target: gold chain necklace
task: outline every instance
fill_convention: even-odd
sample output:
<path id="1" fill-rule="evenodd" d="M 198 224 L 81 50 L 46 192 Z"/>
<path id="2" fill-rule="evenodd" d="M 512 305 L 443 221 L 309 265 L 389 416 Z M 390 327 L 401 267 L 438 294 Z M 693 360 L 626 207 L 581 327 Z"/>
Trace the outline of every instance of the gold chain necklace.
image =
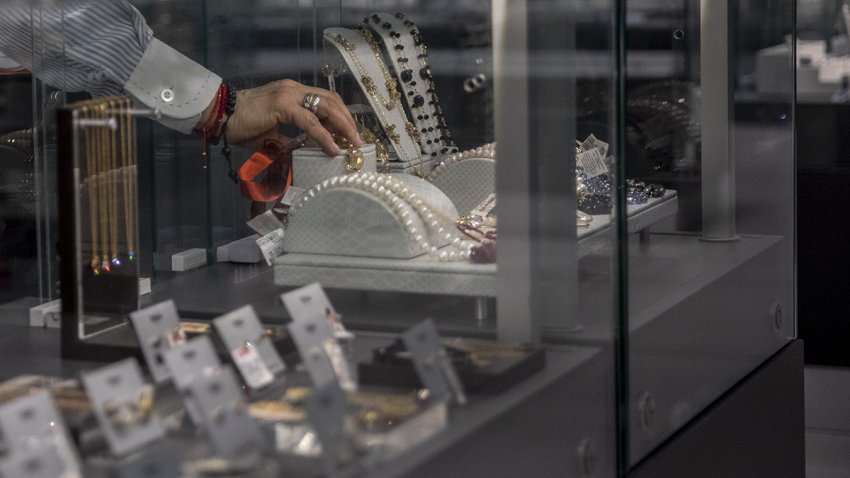
<path id="1" fill-rule="evenodd" d="M 334 41 L 342 46 L 354 63 L 361 76 L 361 80 L 368 94 L 374 98 L 379 105 L 385 103 L 369 73 L 356 54 L 356 45 L 341 34 L 337 33 L 330 36 Z M 396 129 L 396 125 L 390 122 L 382 108 L 375 108 L 377 114 L 381 117 L 387 137 L 395 144 L 400 144 L 400 136 Z M 369 31 L 359 30 L 374 53 L 379 64 L 385 75 L 389 75 L 385 65 L 379 55 L 374 48 L 378 46 Z M 420 138 L 418 131 L 412 123 L 404 119 L 406 132 L 416 145 L 418 151 Z M 396 82 L 392 78 L 391 89 L 388 81 L 388 90 L 395 93 L 396 102 L 400 95 L 396 87 Z M 424 158 L 420 156 L 417 175 L 425 174 L 421 169 Z M 401 155 L 400 148 L 396 148 L 397 154 Z M 412 163 L 409 157 L 406 161 Z"/>
<path id="2" fill-rule="evenodd" d="M 390 100 L 383 101 L 387 110 L 392 110 L 397 106 L 400 99 L 400 93 L 398 89 L 397 81 L 392 77 L 381 56 L 380 48 L 371 33 L 371 32 L 361 27 L 358 31 L 367 43 L 375 58 L 376 62 L 381 70 L 384 77 L 386 90 Z M 378 96 L 378 89 L 371 78 L 364 74 L 364 84 L 373 96 Z M 371 88 L 367 85 L 367 81 L 371 84 Z M 362 68 L 360 73 L 364 73 Z M 359 59 L 357 61 L 359 65 Z"/>

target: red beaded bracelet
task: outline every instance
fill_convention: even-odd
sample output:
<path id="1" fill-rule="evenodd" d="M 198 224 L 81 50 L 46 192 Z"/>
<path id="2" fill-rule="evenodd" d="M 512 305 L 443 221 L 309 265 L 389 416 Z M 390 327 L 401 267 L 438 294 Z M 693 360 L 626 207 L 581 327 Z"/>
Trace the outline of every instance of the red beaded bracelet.
<path id="1" fill-rule="evenodd" d="M 201 135 L 203 140 L 202 148 L 202 168 L 207 169 L 207 141 L 210 134 L 216 134 L 221 126 L 225 111 L 225 104 L 229 95 L 229 87 L 226 83 L 222 82 L 218 90 L 214 108 L 207 120 L 201 128 L 196 131 Z"/>

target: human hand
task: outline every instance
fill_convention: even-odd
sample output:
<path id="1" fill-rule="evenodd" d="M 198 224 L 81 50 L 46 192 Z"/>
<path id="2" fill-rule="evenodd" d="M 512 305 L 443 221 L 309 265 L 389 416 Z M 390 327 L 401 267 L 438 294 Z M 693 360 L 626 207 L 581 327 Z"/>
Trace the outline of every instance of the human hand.
<path id="1" fill-rule="evenodd" d="M 298 127 L 317 143 L 327 155 L 337 155 L 340 151 L 332 136 L 331 131 L 337 132 L 349 140 L 356 148 L 362 145 L 354 120 L 339 95 L 325 89 L 310 87 L 291 80 L 280 80 L 252 89 L 238 91 L 234 112 L 228 121 L 226 134 L 228 142 L 253 149 L 260 149 L 267 139 L 273 139 L 286 143 L 290 141 L 278 133 L 277 128 L 279 124 L 291 124 Z M 303 106 L 304 97 L 308 93 L 318 94 L 321 98 L 315 114 Z M 212 109 L 213 104 L 202 116 L 201 125 L 205 122 Z"/>

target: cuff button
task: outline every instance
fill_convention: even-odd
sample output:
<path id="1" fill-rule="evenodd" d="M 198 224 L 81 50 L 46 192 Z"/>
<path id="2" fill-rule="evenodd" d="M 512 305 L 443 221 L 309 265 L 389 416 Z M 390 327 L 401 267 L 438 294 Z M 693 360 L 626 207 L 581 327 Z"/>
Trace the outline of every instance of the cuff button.
<path id="1" fill-rule="evenodd" d="M 160 94 L 162 101 L 169 103 L 173 101 L 174 97 L 174 92 L 170 89 L 163 89 Z"/>

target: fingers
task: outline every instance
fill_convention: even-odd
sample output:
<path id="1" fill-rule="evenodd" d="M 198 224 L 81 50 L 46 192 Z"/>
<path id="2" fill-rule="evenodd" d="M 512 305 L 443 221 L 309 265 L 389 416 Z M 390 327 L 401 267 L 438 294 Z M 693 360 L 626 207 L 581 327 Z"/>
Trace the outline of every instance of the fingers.
<path id="1" fill-rule="evenodd" d="M 331 134 L 321 123 L 318 117 L 310 111 L 305 108 L 301 108 L 293 113 L 292 117 L 294 124 L 298 127 L 317 143 L 325 154 L 335 156 L 340 153 L 340 149 L 336 144 Z"/>
<path id="2" fill-rule="evenodd" d="M 311 93 L 318 94 L 321 99 L 315 114 L 321 120 L 325 120 L 332 128 L 340 133 L 352 143 L 356 147 L 363 146 L 357 131 L 356 123 L 339 95 L 324 89 L 303 86 L 304 94 Z"/>

